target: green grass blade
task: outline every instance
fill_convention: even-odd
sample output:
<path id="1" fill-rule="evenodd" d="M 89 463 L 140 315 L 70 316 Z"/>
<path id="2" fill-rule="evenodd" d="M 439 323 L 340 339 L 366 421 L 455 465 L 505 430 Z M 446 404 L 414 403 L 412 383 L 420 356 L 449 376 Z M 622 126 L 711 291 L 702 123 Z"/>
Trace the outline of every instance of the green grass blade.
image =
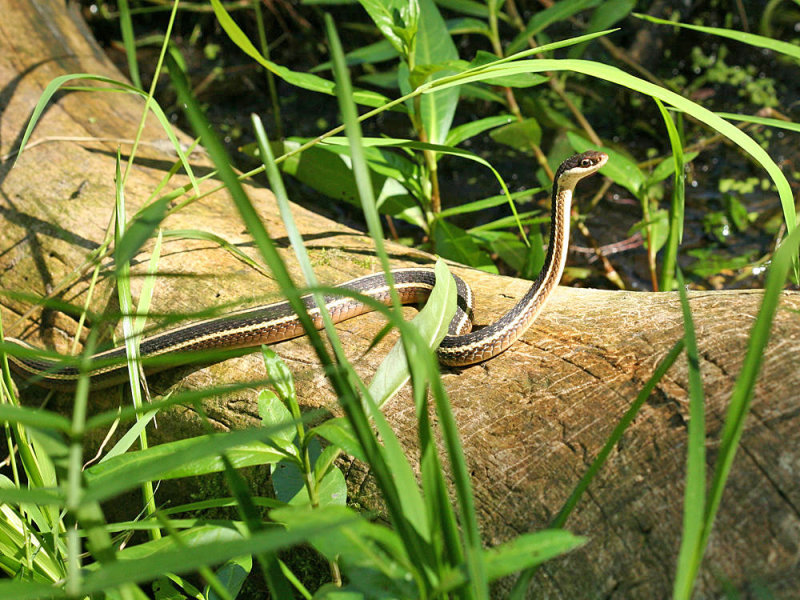
<path id="1" fill-rule="evenodd" d="M 800 229 L 796 229 L 788 235 L 775 253 L 767 274 L 763 300 L 751 332 L 746 354 L 728 406 L 713 477 L 709 492 L 700 551 L 704 550 L 707 544 L 733 462 L 749 411 L 755 385 L 760 369 L 775 313 L 790 269 L 796 259 L 800 242 Z"/>
<path id="2" fill-rule="evenodd" d="M 127 430 L 111 448 L 104 454 L 100 460 L 102 462 L 123 454 L 129 450 L 144 433 L 146 428 L 155 418 L 158 413 L 158 410 L 150 410 L 147 412 L 141 413 L 137 413 L 138 418 L 135 424 Z"/>
<path id="3" fill-rule="evenodd" d="M 294 287 L 288 273 L 255 210 L 247 197 L 235 172 L 231 167 L 224 149 L 218 138 L 212 132 L 196 101 L 189 92 L 188 84 L 183 73 L 174 61 L 168 61 L 168 66 L 180 100 L 186 108 L 186 112 L 193 127 L 200 136 L 206 149 L 217 167 L 219 175 L 231 195 L 242 218 L 281 288 L 304 327 L 352 424 L 354 431 L 368 458 L 378 481 L 384 491 L 388 510 L 395 525 L 403 534 L 419 564 L 425 564 L 425 550 L 414 541 L 416 537 L 402 517 L 398 492 L 393 485 L 391 475 L 380 457 L 380 451 L 363 411 L 352 380 L 347 376 L 347 371 L 338 365 L 334 366 L 299 297 L 298 291 Z"/>
<path id="4" fill-rule="evenodd" d="M 77 79 L 93 81 L 108 84 L 112 88 L 86 88 L 86 91 L 97 92 L 123 92 L 132 93 L 148 99 L 150 95 L 135 86 L 107 77 L 86 73 L 75 73 L 57 77 L 50 81 L 38 100 L 22 138 L 14 165 L 19 160 L 41 115 L 55 93 L 69 81 Z M 194 176 L 191 166 L 168 118 L 157 103 L 151 100 L 148 104 L 149 109 L 153 111 L 176 152 L 190 180 L 190 184 L 194 189 L 196 194 L 200 194 L 197 181 Z"/>
<path id="5" fill-rule="evenodd" d="M 791 122 L 773 118 L 762 117 L 754 115 L 745 115 L 736 113 L 719 112 L 715 113 L 722 118 L 729 120 L 746 122 L 763 125 L 795 132 L 800 133 L 800 123 Z"/>
<path id="6" fill-rule="evenodd" d="M 0 404 L 0 423 L 14 423 L 22 425 L 26 425 L 41 429 L 50 429 L 63 432 L 67 432 L 70 427 L 70 421 L 65 417 L 56 413 L 37 408 L 32 408 L 21 406 L 16 406 L 9 404 Z"/>
<path id="7" fill-rule="evenodd" d="M 506 54 L 512 54 L 528 45 L 528 38 L 535 36 L 553 23 L 564 21 L 578 12 L 585 9 L 593 7 L 600 4 L 600 0 L 563 0 L 553 4 L 542 10 L 536 11 L 525 27 L 506 48 Z"/>
<path id="8" fill-rule="evenodd" d="M 567 553 L 585 544 L 588 540 L 563 530 L 546 530 L 538 532 L 523 534 L 499 546 L 490 548 L 485 551 L 485 558 L 489 579 L 493 581 L 502 577 L 537 566 L 547 561 Z M 445 580 L 440 591 L 447 592 L 464 583 L 463 574 L 459 572 Z"/>
<path id="9" fill-rule="evenodd" d="M 65 500 L 65 496 L 58 490 L 49 490 L 44 488 L 22 489 L 0 485 L 0 504 L 22 505 L 23 504 L 64 506 Z"/>
<path id="10" fill-rule="evenodd" d="M 455 215 L 481 211 L 501 205 L 508 202 L 508 198 L 504 195 L 496 195 L 487 198 L 462 204 L 444 209 L 438 216 L 443 219 Z M 510 193 L 511 201 L 527 200 L 537 193 L 543 192 L 545 188 L 541 187 L 539 188 L 532 188 Z"/>
<path id="11" fill-rule="evenodd" d="M 343 50 L 332 18 L 326 13 L 325 18 L 327 36 L 330 44 L 336 82 L 339 89 L 338 99 L 347 137 L 349 141 L 353 170 L 369 232 L 374 242 L 376 253 L 389 282 L 393 308 L 396 314 L 400 314 L 399 297 L 394 289 L 390 263 L 383 241 L 383 236 L 363 149 L 361 132 L 355 107 L 351 99 L 351 88 L 349 74 L 345 63 Z M 429 550 L 411 523 L 418 521 L 419 516 L 406 514 L 402 497 L 389 464 L 390 459 L 405 461 L 405 457 L 398 456 L 396 438 L 377 409 L 372 413 L 377 423 L 390 436 L 389 441 L 392 445 L 389 456 L 376 452 L 371 457 L 369 446 L 364 447 L 393 516 L 393 521 L 411 559 L 421 574 L 429 577 L 426 570 L 432 566 Z M 360 431 L 363 410 L 360 404 L 345 409 L 357 436 L 363 447 L 366 440 Z M 415 356 L 410 352 L 406 352 L 413 378 L 419 368 L 420 360 L 433 360 L 429 352 L 427 356 Z M 374 404 L 365 388 L 364 399 L 368 406 Z M 409 342 L 403 333 L 404 344 Z"/>
<path id="12" fill-rule="evenodd" d="M 144 243 L 152 236 L 154 231 L 158 228 L 165 217 L 169 202 L 166 198 L 162 198 L 142 208 L 126 226 L 115 246 L 114 254 L 116 263 L 120 264 L 132 260 L 139 252 Z"/>
<path id="13" fill-rule="evenodd" d="M 593 462 L 557 515 L 549 525 L 553 528 L 560 528 L 564 526 L 568 517 L 597 473 L 604 464 L 610 454 L 644 403 L 649 397 L 655 387 L 683 350 L 684 342 L 679 340 L 659 363 L 650 379 L 646 382 L 636 399 L 624 414 Z"/>
<path id="14" fill-rule="evenodd" d="M 55 600 L 68 597 L 62 586 L 48 585 L 40 583 L 28 581 L 2 581 L 0 584 L 0 596 L 5 599 L 10 600 L 40 600 L 44 598 Z"/>
<path id="15" fill-rule="evenodd" d="M 210 242 L 217 245 L 229 253 L 238 260 L 263 275 L 267 275 L 268 273 L 264 266 L 260 264 L 239 248 L 222 237 L 207 231 L 192 229 L 185 229 L 181 230 L 163 230 L 163 236 L 172 238 L 201 240 Z"/>
<path id="16" fill-rule="evenodd" d="M 668 134 L 674 160 L 673 197 L 669 212 L 669 230 L 661 267 L 661 277 L 658 288 L 663 291 L 671 291 L 674 286 L 673 274 L 676 270 L 678 247 L 682 239 L 683 231 L 685 191 L 684 182 L 684 167 L 685 163 L 681 139 L 677 129 L 671 117 L 660 100 L 654 99 L 664 120 Z"/>
<path id="17" fill-rule="evenodd" d="M 788 56 L 796 60 L 800 60 L 800 48 L 795 44 L 778 40 L 768 37 L 730 29 L 692 25 L 666 20 L 638 13 L 633 13 L 633 15 L 641 19 L 654 23 L 666 25 L 688 29 L 722 37 L 747 44 L 755 47 L 768 49 Z"/>
<path id="18" fill-rule="evenodd" d="M 419 520 L 425 516 L 423 499 L 417 492 L 416 481 L 400 445 L 394 434 L 384 421 L 378 410 L 373 415 L 383 439 L 384 447 L 382 454 L 378 459 L 386 461 L 386 471 L 393 475 L 396 488 L 405 490 L 404 494 L 398 494 L 398 498 L 408 521 L 423 539 L 427 536 L 427 522 Z M 290 209 L 287 196 L 271 153 L 270 145 L 259 119 L 253 117 L 260 152 L 265 164 L 272 188 L 278 200 L 280 210 L 291 242 L 309 284 L 313 286 L 316 282 L 301 236 L 296 228 Z M 337 340 L 334 344 L 341 363 L 347 362 L 342 349 Z M 329 330 L 329 336 L 333 341 L 338 338 L 332 323 L 325 323 Z M 358 168 L 355 161 L 353 167 L 356 174 L 356 182 L 358 185 Z M 321 293 L 316 300 L 320 306 L 323 302 Z"/>
<path id="19" fill-rule="evenodd" d="M 219 0 L 210 1 L 220 25 L 231 40 L 246 54 L 268 70 L 288 83 L 308 90 L 331 95 L 336 95 L 334 83 L 318 76 L 308 73 L 295 72 L 285 67 L 276 64 L 264 58 L 258 50 L 230 16 Z M 353 95 L 355 101 L 364 105 L 376 107 L 385 106 L 390 100 L 384 96 L 370 91 L 356 90 Z"/>
<path id="20" fill-rule="evenodd" d="M 120 156 L 118 150 L 117 157 L 116 198 L 115 215 L 116 224 L 115 235 L 115 259 L 116 279 L 120 309 L 123 315 L 122 322 L 128 372 L 133 406 L 139 407 L 143 406 L 140 373 L 141 357 L 139 350 L 140 335 L 135 332 L 133 316 L 135 312 L 133 305 L 130 280 L 130 265 L 129 260 L 132 255 L 122 243 L 126 232 L 126 217 L 125 200 L 120 169 Z M 146 432 L 143 428 L 140 432 L 140 440 L 143 445 L 143 449 L 147 447 L 147 439 Z M 152 488 L 145 483 L 146 488 L 145 495 L 152 497 Z M 156 508 L 154 504 L 148 507 L 154 512 Z"/>
<path id="21" fill-rule="evenodd" d="M 134 34 L 130 8 L 127 0 L 120 0 L 119 5 L 119 13 L 121 34 L 127 60 L 132 83 L 138 88 L 142 88 L 137 59 L 135 35 Z"/>
<path id="22" fill-rule="evenodd" d="M 683 315 L 684 337 L 688 367 L 689 413 L 687 455 L 687 470 L 684 497 L 683 528 L 672 597 L 677 600 L 690 600 L 695 578 L 704 552 L 701 546 L 706 499 L 705 405 L 703 388 L 695 330 L 684 282 L 681 272 L 677 269 L 676 273 Z"/>

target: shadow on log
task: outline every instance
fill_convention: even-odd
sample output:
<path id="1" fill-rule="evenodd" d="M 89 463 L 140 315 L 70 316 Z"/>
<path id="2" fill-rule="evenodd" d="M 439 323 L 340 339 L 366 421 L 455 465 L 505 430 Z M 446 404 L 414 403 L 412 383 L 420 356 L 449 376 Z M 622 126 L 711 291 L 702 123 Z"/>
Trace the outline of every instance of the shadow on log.
<path id="1" fill-rule="evenodd" d="M 654 369 L 683 332 L 677 295 L 601 291 L 560 288 L 531 330 L 505 354 L 485 364 L 443 374 L 470 463 L 484 540 L 489 546 L 548 524 Z M 51 292 L 74 305 L 84 302 L 88 278 L 60 286 L 103 241 L 114 205 L 114 156 L 118 146 L 129 153 L 144 103 L 128 94 L 64 92 L 46 108 L 29 147 L 12 171 L 13 155 L 0 163 L 0 273 L 2 289 L 43 296 Z M 680 540 L 687 418 L 686 367 L 682 357 L 657 387 L 566 526 L 590 540 L 587 546 L 542 568 L 533 584 L 540 597 L 664 597 L 670 589 Z M 800 295 L 786 292 L 777 314 L 750 415 L 698 583 L 700 595 L 715 595 L 725 579 L 740 588 L 763 584 L 778 596 L 800 590 L 800 448 L 797 442 L 800 411 Z M 14 152 L 41 92 L 52 79 L 67 73 L 94 73 L 121 79 L 75 14 L 61 2 L 6 2 L 0 33 L 0 156 Z M 188 313 L 223 304 L 275 298 L 272 281 L 209 242 L 166 238 L 159 269 L 173 276 L 159 278 L 153 311 Z M 690 293 L 707 398 L 708 460 L 711 468 L 727 402 L 745 353 L 750 328 L 761 303 L 759 291 Z M 377 270 L 369 238 L 296 206 L 295 214 L 322 282 L 331 284 Z M 225 192 L 217 192 L 175 213 L 164 225 L 171 230 L 205 228 L 254 255 L 245 230 Z M 28 314 L 29 304 L 3 296 L 2 315 L 6 333 L 65 352 L 77 324 L 70 316 L 51 312 Z M 175 159 L 155 118 L 145 128 L 141 150 L 125 189 L 130 212 L 144 203 Z M 263 376 L 260 356 L 252 355 L 205 367 L 168 372 L 151 380 L 157 394 L 174 386 L 195 387 Z M 335 408 L 335 401 L 307 343 L 302 338 L 276 347 L 297 377 L 299 394 L 307 405 Z M 476 291 L 478 324 L 491 322 L 525 292 L 529 283 L 456 268 Z M 369 378 L 393 340 L 366 354 L 371 338 L 383 325 L 378 317 L 366 316 L 342 325 L 342 338 L 360 373 Z M 209 401 L 205 410 L 222 430 L 257 423 L 252 392 Z M 200 419 L 189 407 L 162 415 L 154 435 L 171 440 L 200 430 Z M 416 429 L 412 402 L 401 394 L 386 409 L 401 439 L 411 447 Z M 381 504 L 363 464 L 352 464 L 346 472 L 353 500 L 373 508 Z M 270 192 L 250 186 L 249 191 L 273 237 L 283 249 L 288 245 Z M 404 247 L 389 245 L 395 265 L 433 264 L 431 257 Z M 94 295 L 93 311 L 115 309 L 112 282 L 103 279 Z M 190 157 L 197 170 L 212 168 L 201 152 Z M 119 400 L 108 392 L 95 400 L 100 407 Z"/>

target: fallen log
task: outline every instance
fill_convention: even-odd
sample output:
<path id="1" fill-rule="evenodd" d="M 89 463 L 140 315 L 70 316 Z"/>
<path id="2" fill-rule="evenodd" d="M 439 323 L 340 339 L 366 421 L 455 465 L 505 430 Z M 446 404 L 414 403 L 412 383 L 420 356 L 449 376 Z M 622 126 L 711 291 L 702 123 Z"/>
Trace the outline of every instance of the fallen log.
<path id="1" fill-rule="evenodd" d="M 489 546 L 548 525 L 658 363 L 684 333 L 677 295 L 560 288 L 532 329 L 506 353 L 484 364 L 443 373 L 468 458 L 485 542 Z M 29 147 L 11 169 L 28 119 L 46 84 L 65 73 L 94 73 L 121 80 L 74 11 L 63 3 L 7 2 L 0 30 L 0 157 L 0 288 L 82 305 L 90 283 L 82 269 L 88 254 L 100 247 L 113 212 L 115 149 L 128 153 L 144 106 L 140 98 L 124 94 L 63 92 L 45 109 Z M 591 540 L 584 548 L 542 567 L 533 583 L 538 596 L 561 598 L 592 597 L 661 597 L 671 589 L 680 537 L 686 441 L 687 369 L 682 357 L 655 389 L 566 526 Z M 778 596 L 800 589 L 800 446 L 797 442 L 800 391 L 800 294 L 786 292 L 782 297 L 746 427 L 698 583 L 698 594 L 714 595 L 726 580 L 741 590 L 760 584 Z M 177 237 L 165 240 L 159 270 L 172 275 L 159 280 L 152 311 L 187 313 L 274 294 L 274 282 L 212 243 Z M 709 468 L 713 464 L 726 407 L 762 297 L 759 291 L 691 292 L 690 300 L 698 335 L 705 390 Z M 321 281 L 328 285 L 377 270 L 370 239 L 302 208 L 293 209 Z M 17 297 L 3 296 L 0 307 L 6 334 L 65 352 L 77 325 L 73 317 L 51 310 L 30 312 L 31 304 Z M 255 256 L 244 226 L 222 190 L 175 212 L 164 224 L 168 229 L 206 229 Z M 175 159 L 157 122 L 150 117 L 145 127 L 142 146 L 125 188 L 130 212 L 144 204 Z M 261 358 L 252 354 L 213 365 L 170 371 L 151 379 L 155 393 L 263 377 Z M 299 395 L 307 406 L 335 409 L 335 400 L 307 342 L 301 338 L 276 347 L 297 378 Z M 526 290 L 529 283 L 457 267 L 453 269 L 471 284 L 478 299 L 478 323 L 492 322 Z M 382 321 L 373 314 L 342 324 L 342 338 L 360 373 L 368 378 L 391 346 L 391 339 L 366 352 Z M 205 410 L 222 431 L 257 423 L 252 392 L 244 391 L 207 402 Z M 201 431 L 201 418 L 189 407 L 161 415 L 155 437 L 166 441 Z M 294 265 L 271 193 L 251 185 L 247 190 L 290 266 Z M 380 499 L 365 465 L 353 462 L 346 471 L 352 499 L 365 507 L 380 507 Z M 401 440 L 413 449 L 416 421 L 411 400 L 403 393 L 385 408 Z M 116 308 L 113 282 L 102 276 L 89 307 L 99 313 Z M 389 245 L 396 266 L 432 264 L 432 257 L 402 246 Z M 201 151 L 191 155 L 192 167 L 201 172 L 213 168 Z M 57 405 L 69 412 L 69 396 L 57 397 Z M 189 179 L 178 175 L 169 185 L 185 185 Z M 143 272 L 143 254 L 134 269 Z M 176 132 L 187 145 L 192 139 Z"/>

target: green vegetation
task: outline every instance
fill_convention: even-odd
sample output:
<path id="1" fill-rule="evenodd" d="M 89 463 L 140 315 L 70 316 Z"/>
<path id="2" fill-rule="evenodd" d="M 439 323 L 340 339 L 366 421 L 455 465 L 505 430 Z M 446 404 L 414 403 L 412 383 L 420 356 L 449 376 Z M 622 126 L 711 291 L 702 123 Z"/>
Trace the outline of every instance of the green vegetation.
<path id="1" fill-rule="evenodd" d="M 146 99 L 142 123 L 151 110 L 169 135 L 169 117 L 153 96 L 163 64 L 188 124 L 217 167 L 215 174 L 195 176 L 176 138 L 170 137 L 180 158 L 171 173 L 184 169 L 192 183 L 170 191 L 154 190 L 151 201 L 126 223 L 125 183 L 136 156 L 135 144 L 126 166 L 117 158 L 116 218 L 100 248 L 86 258 L 96 282 L 104 259 L 113 258 L 127 351 L 132 406 L 88 417 L 88 372 L 96 331 L 77 361 L 83 375 L 74 393 L 72 418 L 23 405 L 16 396 L 3 345 L 0 408 L 12 476 L 0 475 L 0 566 L 10 579 L 0 582 L 1 598 L 236 598 L 251 571 L 278 598 L 489 598 L 491 583 L 507 575 L 517 578 L 509 598 L 524 598 L 537 566 L 580 546 L 586 540 L 565 530 L 567 519 L 661 378 L 684 351 L 689 363 L 689 426 L 682 542 L 675 560 L 674 599 L 691 597 L 744 426 L 779 295 L 789 277 L 797 278 L 798 231 L 790 183 L 765 149 L 764 127 L 797 132 L 797 124 L 765 116 L 717 114 L 688 97 L 709 82 L 737 85 L 744 101 L 775 107 L 775 82 L 750 68 L 738 69 L 723 51 L 714 61 L 699 49 L 689 58 L 702 74 L 692 80 L 656 83 L 591 57 L 592 48 L 613 41 L 614 32 L 646 19 L 665 29 L 683 25 L 633 14 L 634 3 L 562 0 L 524 20 L 512 2 L 362 0 L 367 15 L 357 25 L 378 40 L 344 51 L 332 17 L 324 15 L 324 33 L 331 61 L 305 71 L 277 63 L 270 55 L 260 3 L 254 1 L 252 21 L 218 0 L 211 0 L 214 20 L 226 38 L 205 49 L 217 61 L 220 43 L 233 44 L 267 73 L 275 132 L 270 139 L 260 118 L 251 118 L 252 142 L 243 149 L 262 164 L 240 176 L 189 80 L 185 62 L 170 41 L 178 4 L 172 6 L 149 90 L 142 88 L 135 36 L 137 14 L 164 8 L 144 3 L 138 10 L 120 1 L 120 29 L 134 85 L 84 73 L 55 79 L 41 97 L 22 140 L 20 153 L 53 95 L 69 83 L 96 81 Z M 567 153 L 600 148 L 612 157 L 602 173 L 637 202 L 639 213 L 630 233 L 640 232 L 647 256 L 646 280 L 653 290 L 680 290 L 686 334 L 661 361 L 549 527 L 486 550 L 480 535 L 470 478 L 455 421 L 433 352 L 455 310 L 454 285 L 442 260 L 433 297 L 411 323 L 397 309 L 375 306 L 402 335 L 370 385 L 362 381 L 345 355 L 329 316 L 324 314 L 327 344 L 313 326 L 300 297 L 333 291 L 318 284 L 300 234 L 292 220 L 282 177 L 294 178 L 320 194 L 359 206 L 383 270 L 392 268 L 383 243 L 382 219 L 405 223 L 419 247 L 478 268 L 534 277 L 542 263 L 542 209 L 530 205 L 532 195 L 550 187 L 553 168 Z M 150 447 L 146 431 L 158 413 L 180 404 L 203 413 L 202 400 L 234 389 L 228 386 L 143 401 L 140 390 L 138 346 L 157 276 L 162 235 L 206 240 L 253 262 L 210 231 L 160 231 L 164 217 L 203 197 L 197 183 L 213 176 L 227 189 L 266 266 L 302 320 L 345 416 L 320 422 L 321 415 L 301 412 L 291 373 L 272 351 L 263 349 L 266 377 L 258 398 L 259 428 L 205 435 Z M 699 287 L 724 269 L 751 274 L 767 264 L 764 297 L 730 401 L 707 486 L 703 386 L 683 272 Z M 781 221 L 769 231 L 781 242 L 776 251 L 717 256 L 732 233 L 748 231 L 759 218 L 742 201 L 744 176 L 720 192 L 719 207 L 702 217 L 702 228 L 716 246 L 686 250 L 686 169 L 723 138 L 761 169 L 751 187 L 767 187 L 780 198 Z M 597 135 L 586 114 L 610 111 L 611 92 L 652 104 L 663 146 L 649 148 L 646 162 L 635 159 L 627 140 Z M 264 173 L 275 194 L 305 283 L 297 288 L 240 182 Z M 317 134 L 294 135 L 290 121 L 281 119 L 283 85 L 331 97 L 343 124 Z M 335 461 L 343 452 L 367 463 L 385 501 L 385 523 L 347 506 L 345 480 Z M 170 508 L 159 507 L 155 481 L 221 472 L 231 494 Z M 416 410 L 419 458 L 412 463 L 380 410 L 383 403 L 410 380 Z M 494 160 L 466 146 L 485 138 L 538 164 L 537 185 L 515 192 Z M 443 163 L 484 174 L 500 191 L 455 206 L 443 191 Z M 796 74 L 800 50 L 794 45 L 725 28 L 693 27 L 696 33 L 772 50 Z M 306 544 L 329 565 L 325 584 L 313 585 L 295 571 L 284 551 Z M 109 522 L 102 504 L 138 487 L 143 491 L 142 517 L 130 522 Z M 96 464 L 83 468 L 86 434 L 113 426 L 126 431 Z M 132 301 L 129 263 L 146 242 L 154 245 L 138 307 Z M 239 468 L 269 466 L 275 497 L 254 496 Z M 381 132 L 374 121 L 390 116 L 401 121 L 408 136 Z M 598 107 L 574 90 L 600 84 L 607 95 Z M 466 227 L 462 217 L 507 206 L 508 212 Z M 585 228 L 597 201 L 580 206 L 576 221 Z M 577 15 L 583 27 L 580 35 L 560 35 Z M 491 48 L 463 51 L 465 35 Z M 626 285 L 613 268 L 603 274 L 611 286 Z M 185 5 L 187 18 L 209 6 Z M 358 67 L 360 89 L 352 86 L 350 69 Z M 489 115 L 471 118 L 476 105 Z"/>

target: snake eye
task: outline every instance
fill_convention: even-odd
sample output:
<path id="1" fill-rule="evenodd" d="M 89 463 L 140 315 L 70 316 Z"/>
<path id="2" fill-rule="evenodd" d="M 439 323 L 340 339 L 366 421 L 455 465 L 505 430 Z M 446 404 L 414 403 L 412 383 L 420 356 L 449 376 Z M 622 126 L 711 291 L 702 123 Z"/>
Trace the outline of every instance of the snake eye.
<path id="1" fill-rule="evenodd" d="M 580 166 L 583 168 L 587 168 L 591 166 L 592 162 L 589 158 L 585 158 L 581 160 Z"/>

